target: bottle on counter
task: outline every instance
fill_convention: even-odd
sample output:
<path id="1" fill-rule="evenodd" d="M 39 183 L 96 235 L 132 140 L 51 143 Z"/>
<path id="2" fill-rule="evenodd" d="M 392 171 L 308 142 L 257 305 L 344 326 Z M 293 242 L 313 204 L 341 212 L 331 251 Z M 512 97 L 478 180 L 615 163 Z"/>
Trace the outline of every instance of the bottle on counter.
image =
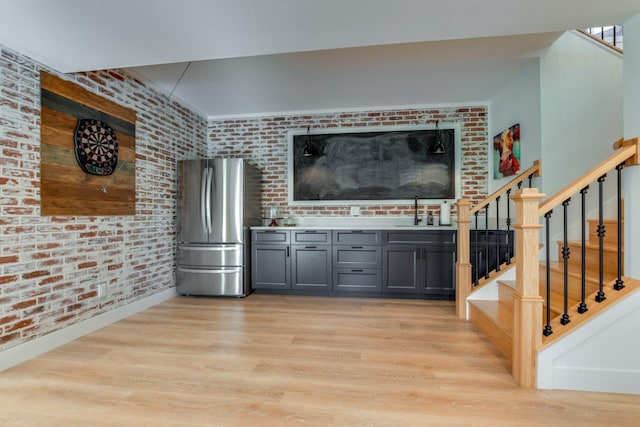
<path id="1" fill-rule="evenodd" d="M 427 213 L 427 217 L 426 224 L 427 226 L 431 226 L 434 225 L 434 220 L 433 213 L 430 209 Z"/>

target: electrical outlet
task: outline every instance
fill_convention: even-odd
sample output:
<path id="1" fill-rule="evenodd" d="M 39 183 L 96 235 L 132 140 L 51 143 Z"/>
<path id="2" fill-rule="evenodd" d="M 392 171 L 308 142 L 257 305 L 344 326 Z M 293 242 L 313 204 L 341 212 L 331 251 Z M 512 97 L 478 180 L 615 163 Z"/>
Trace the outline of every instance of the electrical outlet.
<path id="1" fill-rule="evenodd" d="M 102 283 L 97 285 L 97 295 L 100 300 L 101 298 L 101 300 L 106 298 L 106 284 Z"/>
<path id="2" fill-rule="evenodd" d="M 352 206 L 350 210 L 351 217 L 352 216 L 359 216 L 360 214 L 360 208 L 357 206 Z"/>

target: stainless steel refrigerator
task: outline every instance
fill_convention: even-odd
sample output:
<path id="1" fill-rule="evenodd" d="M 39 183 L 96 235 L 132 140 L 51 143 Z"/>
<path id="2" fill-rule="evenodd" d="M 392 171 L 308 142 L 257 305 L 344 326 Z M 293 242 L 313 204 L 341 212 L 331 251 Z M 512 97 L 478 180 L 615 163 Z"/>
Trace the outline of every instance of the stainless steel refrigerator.
<path id="1" fill-rule="evenodd" d="M 260 197 L 261 178 L 259 170 L 240 159 L 215 158 L 204 160 L 187 160 L 178 162 L 177 253 L 177 291 L 183 295 L 222 296 L 247 296 L 250 292 L 250 226 L 259 225 L 261 220 Z"/>

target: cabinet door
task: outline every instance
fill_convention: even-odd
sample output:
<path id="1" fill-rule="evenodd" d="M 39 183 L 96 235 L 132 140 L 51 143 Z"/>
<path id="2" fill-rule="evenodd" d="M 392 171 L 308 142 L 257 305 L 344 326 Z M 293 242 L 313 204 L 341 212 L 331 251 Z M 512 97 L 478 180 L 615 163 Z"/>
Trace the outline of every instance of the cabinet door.
<path id="1" fill-rule="evenodd" d="M 292 245 L 291 257 L 292 267 L 292 289 L 321 290 L 331 290 L 332 286 L 331 261 L 331 245 Z"/>
<path id="2" fill-rule="evenodd" d="M 406 293 L 418 293 L 420 289 L 420 285 L 422 274 L 422 261 L 420 257 L 421 252 L 420 247 L 405 245 L 386 245 L 383 250 L 383 292 Z"/>
<path id="3" fill-rule="evenodd" d="M 254 289 L 290 289 L 290 249 L 288 245 L 276 245 L 254 244 L 252 248 L 252 285 Z"/>
<path id="4" fill-rule="evenodd" d="M 422 285 L 421 293 L 426 294 L 455 295 L 454 264 L 455 266 L 455 250 L 451 248 L 443 248 L 425 247 L 423 250 L 424 274 L 424 281 Z"/>

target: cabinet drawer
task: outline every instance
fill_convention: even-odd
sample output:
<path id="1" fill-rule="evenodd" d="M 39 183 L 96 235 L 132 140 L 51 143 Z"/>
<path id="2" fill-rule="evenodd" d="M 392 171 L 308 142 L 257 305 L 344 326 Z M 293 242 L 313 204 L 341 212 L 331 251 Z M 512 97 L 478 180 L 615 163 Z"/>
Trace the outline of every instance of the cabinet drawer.
<path id="1" fill-rule="evenodd" d="M 381 242 L 381 231 L 359 230 L 333 230 L 333 244 L 344 245 L 379 245 Z"/>
<path id="2" fill-rule="evenodd" d="M 456 230 L 430 230 L 428 231 L 384 231 L 384 242 L 387 244 L 396 244 L 409 243 L 413 244 L 420 243 L 456 243 Z"/>
<path id="3" fill-rule="evenodd" d="M 288 244 L 290 240 L 290 235 L 289 230 L 252 230 L 252 242 L 273 243 L 279 243 Z"/>
<path id="4" fill-rule="evenodd" d="M 362 269 L 334 268 L 333 271 L 333 291 L 339 291 L 362 292 L 381 292 L 382 288 L 381 281 L 381 270 L 377 269 Z"/>
<path id="5" fill-rule="evenodd" d="M 347 268 L 381 268 L 382 254 L 381 246 L 365 245 L 340 245 L 333 247 L 333 263 L 334 267 Z"/>
<path id="6" fill-rule="evenodd" d="M 305 230 L 303 231 L 292 231 L 292 244 L 316 243 L 323 244 L 321 243 L 330 244 L 331 242 L 331 230 Z"/>

